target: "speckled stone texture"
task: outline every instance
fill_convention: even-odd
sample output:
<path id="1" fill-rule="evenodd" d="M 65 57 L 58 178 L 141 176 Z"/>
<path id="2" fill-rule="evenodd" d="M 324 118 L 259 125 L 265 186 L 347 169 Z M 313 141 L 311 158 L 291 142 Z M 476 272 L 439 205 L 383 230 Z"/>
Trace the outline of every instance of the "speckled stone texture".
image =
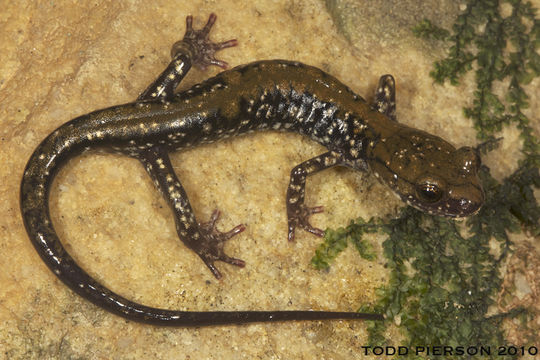
<path id="1" fill-rule="evenodd" d="M 3 2 L 0 17 L 0 215 L 0 359 L 125 359 L 148 358 L 173 359 L 361 359 L 360 350 L 367 340 L 364 322 L 326 321 L 183 329 L 153 327 L 128 321 L 101 310 L 68 290 L 43 264 L 27 238 L 19 212 L 18 191 L 23 168 L 33 150 L 46 135 L 71 118 L 107 106 L 133 101 L 168 63 L 170 46 L 183 35 L 185 16 L 192 13 L 199 28 L 213 11 L 219 16 L 211 37 L 218 41 L 237 38 L 240 46 L 222 51 L 218 56 L 232 66 L 256 60 L 276 58 L 297 60 L 320 67 L 343 81 L 359 94 L 370 99 L 380 74 L 391 73 L 397 78 L 399 120 L 449 139 L 457 146 L 475 144 L 475 136 L 461 109 L 474 87 L 470 77 L 460 87 L 436 86 L 428 75 L 433 60 L 444 52 L 412 37 L 406 30 L 433 10 L 409 14 L 396 25 L 384 6 L 374 11 L 369 1 L 357 1 L 357 7 L 371 10 L 369 18 L 358 20 L 368 24 L 351 47 L 322 1 L 261 0 L 251 2 L 165 1 Z M 309 262 L 321 240 L 299 230 L 295 243 L 286 243 L 285 195 L 291 167 L 324 151 L 319 145 L 294 134 L 265 133 L 246 136 L 174 154 L 170 156 L 200 221 L 206 221 L 216 207 L 223 212 L 217 227 L 224 230 L 244 222 L 248 229 L 227 244 L 228 254 L 246 260 L 244 270 L 217 263 L 225 278 L 217 282 L 202 262 L 177 239 L 171 212 L 138 161 L 117 155 L 86 154 L 71 161 L 58 175 L 51 194 L 51 211 L 58 234 L 74 258 L 102 283 L 126 297 L 145 304 L 174 309 L 205 310 L 307 309 L 352 311 L 375 299 L 374 289 L 382 285 L 386 277 L 382 255 L 374 262 L 365 261 L 351 248 L 342 253 L 329 272 L 314 271 Z M 345 226 L 351 218 L 390 215 L 402 204 L 371 176 L 337 167 L 308 179 L 306 204 L 325 206 L 325 213 L 313 216 L 312 223 L 320 228 Z M 511 151 L 506 148 L 489 157 L 499 177 L 508 172 L 513 161 L 496 158 Z M 193 69 L 180 88 L 186 88 L 220 71 L 215 67 L 204 73 Z M 380 41 L 379 33 L 385 26 L 398 27 L 391 40 Z M 381 238 L 373 235 L 370 239 L 379 253 Z M 514 139 L 518 133 L 510 131 L 503 136 Z"/>

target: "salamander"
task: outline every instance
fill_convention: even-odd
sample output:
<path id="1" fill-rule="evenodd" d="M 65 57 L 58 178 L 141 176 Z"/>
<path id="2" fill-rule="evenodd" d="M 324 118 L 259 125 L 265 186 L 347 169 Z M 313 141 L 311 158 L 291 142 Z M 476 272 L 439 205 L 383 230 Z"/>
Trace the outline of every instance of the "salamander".
<path id="1" fill-rule="evenodd" d="M 382 319 L 382 315 L 348 312 L 304 311 L 255 311 L 209 312 L 178 311 L 148 307 L 129 300 L 104 287 L 79 266 L 64 248 L 53 226 L 49 211 L 49 193 L 54 176 L 67 161 L 87 150 L 104 149 L 138 159 L 142 164 L 172 209 L 179 238 L 200 257 L 217 279 L 222 275 L 215 265 L 216 260 L 242 267 L 245 261 L 226 255 L 223 248 L 226 241 L 244 230 L 245 225 L 239 225 L 225 233 L 216 229 L 219 212 L 215 210 L 208 222 L 200 222 L 196 219 L 185 191 L 175 173 L 169 159 L 169 152 L 252 132 L 269 130 L 299 133 L 326 147 L 327 151 L 292 168 L 286 196 L 289 241 L 293 241 L 297 227 L 322 237 L 323 231 L 310 225 L 309 216 L 322 211 L 322 207 L 307 207 L 304 202 L 306 178 L 324 169 L 340 165 L 361 171 L 370 170 L 408 204 L 431 214 L 453 217 L 473 215 L 481 206 L 485 198 L 477 174 L 479 159 L 474 149 L 469 147 L 456 148 L 441 138 L 397 123 L 395 113 L 395 81 L 390 74 L 381 77 L 371 105 L 334 77 L 317 68 L 292 61 L 276 60 L 260 61 L 227 70 L 185 91 L 174 91 L 193 65 L 203 69 L 211 65 L 225 68 L 228 64 L 215 58 L 216 51 L 237 45 L 236 40 L 215 43 L 209 40 L 209 32 L 217 17 L 213 13 L 202 30 L 193 29 L 191 16 L 187 16 L 185 37 L 172 46 L 172 60 L 165 70 L 134 102 L 102 109 L 76 118 L 61 126 L 44 139 L 31 156 L 24 171 L 20 194 L 21 212 L 28 235 L 42 259 L 61 280 L 79 295 L 111 312 L 132 320 L 161 325 L 182 326 L 196 326 L 273 321 L 329 319 Z"/>

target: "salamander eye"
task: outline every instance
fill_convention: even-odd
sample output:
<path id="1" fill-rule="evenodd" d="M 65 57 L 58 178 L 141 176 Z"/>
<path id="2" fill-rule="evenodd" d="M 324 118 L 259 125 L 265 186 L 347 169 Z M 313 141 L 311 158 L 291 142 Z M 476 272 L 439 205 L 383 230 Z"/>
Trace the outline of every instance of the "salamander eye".
<path id="1" fill-rule="evenodd" d="M 416 185 L 416 191 L 417 197 L 421 200 L 429 203 L 433 203 L 439 201 L 443 195 L 443 191 L 435 184 L 431 182 L 424 182 Z"/>

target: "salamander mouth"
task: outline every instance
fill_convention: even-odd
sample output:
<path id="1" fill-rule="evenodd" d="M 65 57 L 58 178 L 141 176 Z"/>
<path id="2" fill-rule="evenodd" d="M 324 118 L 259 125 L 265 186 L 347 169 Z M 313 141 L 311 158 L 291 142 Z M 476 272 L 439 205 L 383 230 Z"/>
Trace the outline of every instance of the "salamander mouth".
<path id="1" fill-rule="evenodd" d="M 454 213 L 450 213 L 436 214 L 446 217 L 456 219 L 461 219 L 467 217 L 472 216 L 477 214 L 481 208 L 481 205 L 477 205 L 473 211 L 471 212 Z"/>
<path id="2" fill-rule="evenodd" d="M 407 204 L 431 215 L 443 216 L 448 218 L 459 219 L 474 215 L 480 210 L 483 203 L 482 202 L 478 203 L 468 199 L 447 199 L 444 201 L 429 204 L 423 203 L 415 199 L 410 199 L 404 198 L 403 200 L 407 202 Z"/>

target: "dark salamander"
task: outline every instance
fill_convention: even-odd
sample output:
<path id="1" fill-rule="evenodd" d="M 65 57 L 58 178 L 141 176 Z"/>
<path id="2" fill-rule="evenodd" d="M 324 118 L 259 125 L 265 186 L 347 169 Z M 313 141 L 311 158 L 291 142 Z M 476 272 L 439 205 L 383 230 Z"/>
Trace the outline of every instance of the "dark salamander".
<path id="1" fill-rule="evenodd" d="M 60 279 L 78 294 L 105 309 L 128 319 L 161 325 L 194 326 L 290 320 L 351 319 L 381 320 L 382 315 L 345 312 L 290 311 L 186 312 L 148 307 L 128 300 L 104 287 L 80 268 L 64 248 L 53 227 L 49 212 L 48 198 L 51 184 L 56 173 L 68 160 L 89 149 L 105 149 L 139 159 L 174 211 L 177 233 L 184 244 L 197 253 L 217 279 L 222 276 L 213 263 L 220 261 L 244 267 L 244 261 L 226 256 L 223 250 L 224 242 L 245 229 L 242 224 L 223 234 L 214 227 L 219 214 L 216 210 L 208 223 L 198 223 L 185 192 L 170 163 L 168 152 L 251 132 L 267 130 L 286 131 L 302 134 L 325 146 L 328 151 L 293 168 L 287 193 L 288 239 L 294 240 L 295 228 L 301 228 L 319 236 L 324 232 L 309 225 L 309 215 L 323 211 L 321 207 L 308 207 L 303 203 L 306 177 L 326 168 L 340 165 L 363 171 L 369 169 L 407 203 L 431 214 L 458 217 L 474 214 L 483 204 L 483 193 L 477 177 L 479 162 L 476 152 L 468 147 L 457 149 L 443 139 L 398 123 L 395 119 L 395 84 L 390 74 L 381 77 L 374 103 L 370 105 L 335 78 L 316 68 L 295 62 L 278 60 L 256 62 L 226 71 L 186 91 L 173 93 L 192 65 L 204 68 L 210 65 L 225 67 L 226 63 L 214 58 L 215 51 L 236 45 L 235 40 L 218 43 L 209 42 L 208 35 L 216 17 L 212 14 L 203 30 L 192 29 L 192 17 L 188 17 L 186 35 L 172 47 L 172 61 L 163 73 L 132 103 L 111 107 L 78 117 L 59 127 L 40 144 L 28 161 L 21 184 L 21 210 L 27 232 L 42 259 Z"/>

